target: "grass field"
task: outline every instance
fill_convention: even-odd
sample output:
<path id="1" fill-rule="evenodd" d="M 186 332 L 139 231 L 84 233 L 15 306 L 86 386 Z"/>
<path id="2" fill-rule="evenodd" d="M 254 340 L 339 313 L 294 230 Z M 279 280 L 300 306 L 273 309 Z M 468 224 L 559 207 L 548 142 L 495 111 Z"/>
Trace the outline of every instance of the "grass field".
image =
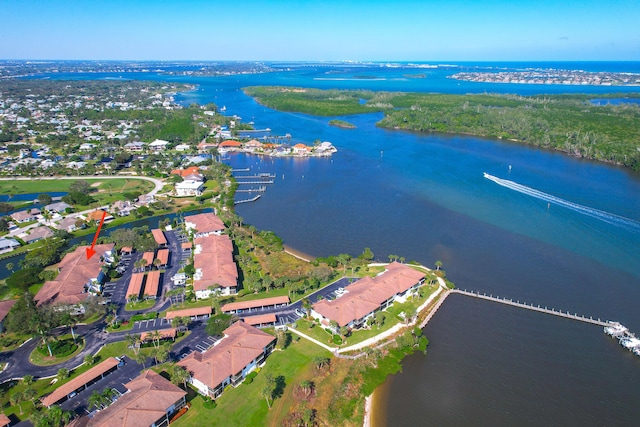
<path id="1" fill-rule="evenodd" d="M 105 199 L 109 196 L 116 196 L 113 201 L 121 199 L 121 193 L 139 191 L 144 194 L 152 190 L 155 186 L 152 182 L 132 177 L 126 178 L 107 179 L 103 178 L 88 178 L 83 180 L 88 182 L 92 187 L 98 190 L 91 195 L 95 198 Z M 75 180 L 73 179 L 35 179 L 31 180 L 0 180 L 0 194 L 37 194 L 47 192 L 67 192 Z"/>
<path id="2" fill-rule="evenodd" d="M 202 397 L 197 397 L 192 400 L 192 408 L 173 425 L 177 427 L 212 425 L 257 427 L 282 425 L 281 421 L 295 404 L 291 389 L 302 381 L 309 378 L 313 369 L 312 359 L 317 356 L 330 356 L 330 353 L 304 340 L 292 343 L 284 351 L 276 351 L 269 356 L 265 365 L 251 384 L 242 384 L 236 388 L 231 387 L 216 401 L 217 407 L 213 409 L 204 409 Z M 265 385 L 265 378 L 267 374 L 281 380 L 285 387 L 280 392 L 281 396 L 275 399 L 270 410 L 261 392 Z"/>

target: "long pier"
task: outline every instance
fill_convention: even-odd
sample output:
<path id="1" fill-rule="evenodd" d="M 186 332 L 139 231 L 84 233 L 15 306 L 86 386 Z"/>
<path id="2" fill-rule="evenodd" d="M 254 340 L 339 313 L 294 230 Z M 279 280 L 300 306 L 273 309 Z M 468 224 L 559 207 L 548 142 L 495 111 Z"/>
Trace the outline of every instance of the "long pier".
<path id="1" fill-rule="evenodd" d="M 491 301 L 516 307 L 548 314 L 597 325 L 604 327 L 611 324 L 607 321 L 601 320 L 600 318 L 596 319 L 580 315 L 576 313 L 573 314 L 552 308 L 542 307 L 540 305 L 536 306 L 522 302 L 496 296 L 483 294 L 464 290 L 455 289 L 448 292 L 449 293 L 456 293 L 472 297 Z M 447 297 L 445 296 L 439 301 L 442 301 Z"/>
<path id="2" fill-rule="evenodd" d="M 273 174 L 264 173 L 264 174 L 253 175 L 249 175 L 235 176 L 236 179 L 272 179 L 276 177 L 276 176 L 277 175 Z"/>
<path id="3" fill-rule="evenodd" d="M 263 180 L 261 181 L 237 181 L 235 182 L 239 185 L 255 185 L 268 184 L 272 184 L 275 182 L 272 180 Z"/>
<path id="4" fill-rule="evenodd" d="M 246 193 L 259 192 L 265 192 L 266 190 L 266 186 L 262 186 L 258 188 L 244 189 L 237 189 L 236 192 Z"/>

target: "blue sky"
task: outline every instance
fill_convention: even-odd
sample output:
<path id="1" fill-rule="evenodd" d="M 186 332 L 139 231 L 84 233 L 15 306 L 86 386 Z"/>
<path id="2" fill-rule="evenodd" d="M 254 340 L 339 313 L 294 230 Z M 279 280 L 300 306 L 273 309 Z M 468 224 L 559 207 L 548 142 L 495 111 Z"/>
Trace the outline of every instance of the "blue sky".
<path id="1" fill-rule="evenodd" d="M 492 1 L 427 0 L 419 1 L 348 1 L 326 1 L 164 0 L 0 0 L 0 12 L 4 25 L 0 39 L 0 59 L 234 60 L 374 60 L 378 61 L 581 60 L 640 60 L 640 31 L 636 30 L 640 17 L 640 0 Z"/>

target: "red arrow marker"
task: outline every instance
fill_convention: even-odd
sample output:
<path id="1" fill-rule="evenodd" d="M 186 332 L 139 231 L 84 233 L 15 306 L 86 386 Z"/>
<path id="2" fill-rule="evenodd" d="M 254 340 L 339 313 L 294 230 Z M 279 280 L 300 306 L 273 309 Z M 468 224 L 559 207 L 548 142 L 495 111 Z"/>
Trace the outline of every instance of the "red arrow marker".
<path id="1" fill-rule="evenodd" d="M 91 247 L 86 249 L 86 253 L 87 259 L 90 259 L 94 254 L 95 256 L 96 252 L 94 249 L 97 239 L 103 224 L 106 215 L 106 211 L 103 211 L 103 213 L 98 227 L 92 243 Z"/>

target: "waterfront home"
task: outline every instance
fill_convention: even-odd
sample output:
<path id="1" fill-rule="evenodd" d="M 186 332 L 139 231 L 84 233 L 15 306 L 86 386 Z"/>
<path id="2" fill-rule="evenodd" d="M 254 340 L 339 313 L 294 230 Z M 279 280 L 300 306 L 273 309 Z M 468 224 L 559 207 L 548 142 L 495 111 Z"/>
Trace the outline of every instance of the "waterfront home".
<path id="1" fill-rule="evenodd" d="M 197 174 L 199 174 L 199 170 L 200 170 L 198 166 L 192 166 L 184 169 L 175 169 L 171 171 L 172 176 L 173 175 L 178 175 L 184 178 L 190 175 Z"/>
<path id="2" fill-rule="evenodd" d="M 169 425 L 170 418 L 186 405 L 186 392 L 152 370 L 147 370 L 123 386 L 127 388 L 127 393 L 122 394 L 113 404 L 95 414 L 86 425 L 90 427 L 163 427 Z"/>
<path id="3" fill-rule="evenodd" d="M 218 144 L 218 149 L 220 152 L 227 151 L 235 151 L 239 150 L 242 146 L 241 142 L 236 140 L 232 140 L 228 139 L 228 140 L 223 141 Z"/>
<path id="4" fill-rule="evenodd" d="M 321 321 L 322 325 L 329 326 L 331 321 L 335 321 L 338 327 L 345 327 L 352 329 L 364 326 L 367 320 L 377 312 L 385 309 L 396 301 L 403 302 L 410 296 L 414 294 L 416 289 L 424 283 L 425 274 L 418 271 L 406 265 L 395 262 L 388 265 L 384 272 L 374 278 L 365 277 L 346 287 L 346 292 L 341 296 L 331 301 L 322 300 L 312 305 L 311 316 Z"/>
<path id="5" fill-rule="evenodd" d="M 193 277 L 194 281 L 193 285 L 196 298 L 201 299 L 210 297 L 214 292 L 223 295 L 231 295 L 237 293 L 238 281 L 238 270 L 233 258 L 233 245 L 229 236 L 212 234 L 207 236 L 195 238 L 194 243 L 195 247 L 194 254 L 194 263 L 195 273 Z"/>
<path id="6" fill-rule="evenodd" d="M 254 152 L 261 151 L 264 149 L 263 144 L 255 139 L 252 139 L 244 144 L 244 147 L 246 151 Z"/>
<path id="7" fill-rule="evenodd" d="M 183 181 L 175 184 L 176 195 L 182 197 L 188 197 L 201 196 L 204 190 L 204 183 L 200 180 L 188 180 L 186 179 Z"/>
<path id="8" fill-rule="evenodd" d="M 196 237 L 200 237 L 207 236 L 211 234 L 221 234 L 225 228 L 224 223 L 213 213 L 203 213 L 201 214 L 191 215 L 183 217 L 186 230 L 191 232 Z"/>
<path id="9" fill-rule="evenodd" d="M 28 244 L 47 238 L 51 237 L 54 235 L 53 231 L 49 228 L 45 226 L 39 226 L 29 230 L 29 234 L 22 237 L 23 240 Z"/>
<path id="10" fill-rule="evenodd" d="M 74 251 L 66 255 L 58 265 L 59 273 L 55 280 L 45 282 L 34 298 L 38 305 L 46 304 L 61 305 L 79 305 L 92 294 L 100 292 L 102 284 L 107 276 L 102 269 L 103 265 L 113 262 L 112 254 L 114 243 L 94 245 L 94 249 L 97 253 L 87 260 L 86 246 L 80 246 Z"/>
<path id="11" fill-rule="evenodd" d="M 216 148 L 217 148 L 218 144 L 214 142 L 211 142 L 203 141 L 199 143 L 197 147 L 199 152 L 205 153 L 210 151 L 211 149 Z"/>
<path id="12" fill-rule="evenodd" d="M 238 321 L 225 330 L 223 338 L 212 347 L 202 353 L 195 351 L 191 353 L 177 364 L 186 368 L 190 374 L 189 382 L 202 394 L 215 399 L 219 397 L 227 386 L 231 385 L 235 387 L 241 383 L 247 375 L 257 367 L 263 364 L 275 345 L 276 338 L 271 335 L 241 321 Z"/>
<path id="13" fill-rule="evenodd" d="M 107 212 L 99 209 L 89 213 L 87 216 L 88 220 L 94 221 L 97 225 L 98 224 L 102 221 L 103 214 L 105 215 L 104 218 L 104 223 L 108 223 L 114 219 L 114 217 Z"/>
<path id="14" fill-rule="evenodd" d="M 13 239 L 5 238 L 0 238 L 0 254 L 13 251 L 15 249 L 19 247 L 20 247 L 20 243 L 17 241 Z"/>
<path id="15" fill-rule="evenodd" d="M 299 143 L 294 145 L 291 149 L 292 153 L 295 155 L 302 156 L 306 156 L 310 154 L 311 148 L 301 143 Z"/>

